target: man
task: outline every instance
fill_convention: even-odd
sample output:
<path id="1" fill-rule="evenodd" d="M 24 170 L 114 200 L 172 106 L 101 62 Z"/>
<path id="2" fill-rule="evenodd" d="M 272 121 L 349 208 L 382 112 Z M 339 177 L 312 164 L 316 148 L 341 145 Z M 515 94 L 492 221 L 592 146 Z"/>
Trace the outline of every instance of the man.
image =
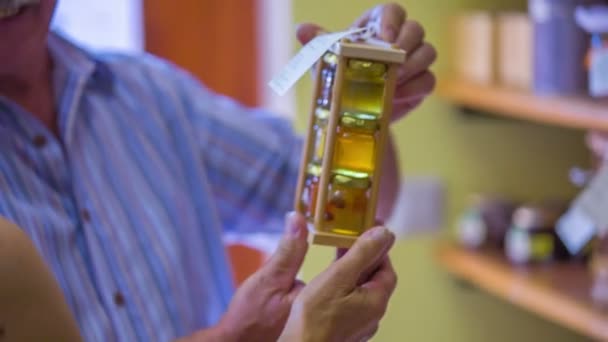
<path id="1" fill-rule="evenodd" d="M 386 255 L 393 239 L 383 227 L 371 231 L 346 255 L 306 287 L 294 279 L 307 250 L 305 223 L 298 215 L 289 215 L 285 236 L 274 258 L 239 289 L 234 297 L 228 265 L 221 240 L 221 232 L 282 231 L 284 213 L 290 210 L 301 143 L 284 122 L 262 111 L 246 108 L 204 89 L 196 80 L 172 65 L 149 56 L 92 55 L 47 30 L 57 0 L 0 0 L 0 190 L 0 214 L 23 228 L 55 275 L 85 339 L 103 341 L 168 340 L 188 335 L 191 340 L 275 340 L 282 332 L 284 340 L 308 340 L 313 317 L 338 317 L 333 324 L 318 329 L 323 338 L 360 338 L 372 335 L 394 287 L 395 277 Z M 434 77 L 428 70 L 435 57 L 434 49 L 424 42 L 421 25 L 406 19 L 405 11 L 394 3 L 372 9 L 354 24 L 359 26 L 380 21 L 380 38 L 393 42 L 408 51 L 410 57 L 400 70 L 394 117 L 395 121 L 420 103 L 434 86 Z M 385 168 L 388 181 L 382 184 L 381 214 L 390 212 L 398 175 L 392 147 L 388 148 Z M 366 313 L 357 327 L 344 320 L 349 307 Z M 320 28 L 305 24 L 298 29 L 298 37 L 304 42 L 312 38 Z M 349 292 L 332 293 L 322 290 L 334 281 L 347 281 Z M 335 299 L 352 296 L 356 304 Z"/>

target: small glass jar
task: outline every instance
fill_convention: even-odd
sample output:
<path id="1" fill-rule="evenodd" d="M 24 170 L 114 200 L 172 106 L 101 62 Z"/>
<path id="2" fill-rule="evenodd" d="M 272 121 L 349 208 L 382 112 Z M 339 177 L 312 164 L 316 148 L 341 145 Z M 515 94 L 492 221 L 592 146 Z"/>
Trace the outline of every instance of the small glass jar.
<path id="1" fill-rule="evenodd" d="M 514 212 L 511 226 L 505 237 L 505 252 L 510 261 L 516 264 L 543 263 L 567 258 L 568 253 L 566 248 L 558 237 L 554 227 L 564 211 L 559 208 L 552 208 L 540 206 L 524 206 L 519 208 Z"/>
<path id="2" fill-rule="evenodd" d="M 316 204 L 319 186 L 319 180 L 321 172 L 321 167 L 313 164 L 309 164 L 307 168 L 307 172 L 304 189 L 303 188 L 301 201 L 302 205 L 306 218 L 310 221 L 314 219 L 316 207 Z"/>
<path id="3" fill-rule="evenodd" d="M 323 160 L 323 156 L 325 151 L 325 146 L 327 134 L 327 128 L 329 113 L 329 111 L 320 107 L 316 109 L 315 116 L 315 122 L 313 127 L 314 135 L 314 140 L 312 146 L 313 147 L 311 161 L 317 165 L 321 165 Z"/>
<path id="4" fill-rule="evenodd" d="M 375 158 L 376 154 L 375 135 L 378 129 L 379 124 L 377 116 L 368 114 L 345 112 L 341 117 L 337 132 L 333 163 L 334 169 L 345 169 L 360 172 L 370 173 L 374 171 L 375 167 Z"/>
<path id="5" fill-rule="evenodd" d="M 335 78 L 336 69 L 337 63 L 337 56 L 331 52 L 327 52 L 323 57 L 323 61 L 321 73 L 321 87 L 318 99 L 317 100 L 317 107 L 329 110 L 331 104 L 332 94 L 332 90 Z"/>
<path id="6" fill-rule="evenodd" d="M 345 72 L 344 87 L 341 102 L 343 110 L 353 112 L 372 114 L 379 115 L 382 113 L 384 98 L 385 79 L 387 70 L 387 65 L 380 63 L 355 59 L 350 59 Z"/>
<path id="7" fill-rule="evenodd" d="M 365 216 L 367 211 L 368 199 L 368 189 L 370 188 L 371 182 L 368 175 L 364 173 L 360 173 L 343 170 L 338 170 L 333 173 L 330 183 L 330 186 L 326 210 L 326 227 L 328 231 L 333 233 L 351 236 L 359 236 L 365 231 Z"/>

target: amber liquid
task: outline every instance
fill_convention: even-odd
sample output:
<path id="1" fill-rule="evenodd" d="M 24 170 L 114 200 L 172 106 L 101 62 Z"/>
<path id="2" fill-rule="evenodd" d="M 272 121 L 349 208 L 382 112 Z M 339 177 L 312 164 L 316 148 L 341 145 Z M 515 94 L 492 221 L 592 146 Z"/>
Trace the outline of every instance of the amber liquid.
<path id="1" fill-rule="evenodd" d="M 336 140 L 333 163 L 335 168 L 340 169 L 347 169 L 360 172 L 373 173 L 375 166 L 375 136 L 371 134 L 353 131 L 349 131 L 343 128 L 339 128 L 338 135 Z"/>
<path id="2" fill-rule="evenodd" d="M 380 63 L 376 63 L 353 60 L 350 60 L 345 73 L 344 86 L 341 101 L 343 111 L 350 111 L 380 115 L 382 112 L 384 99 L 385 77 L 386 66 Z"/>
<path id="3" fill-rule="evenodd" d="M 327 210 L 326 219 L 326 229 L 330 232 L 343 235 L 353 236 L 357 236 L 363 233 L 365 229 L 365 216 L 367 211 L 368 197 L 368 188 L 360 188 L 332 183 L 330 189 L 326 210 Z"/>

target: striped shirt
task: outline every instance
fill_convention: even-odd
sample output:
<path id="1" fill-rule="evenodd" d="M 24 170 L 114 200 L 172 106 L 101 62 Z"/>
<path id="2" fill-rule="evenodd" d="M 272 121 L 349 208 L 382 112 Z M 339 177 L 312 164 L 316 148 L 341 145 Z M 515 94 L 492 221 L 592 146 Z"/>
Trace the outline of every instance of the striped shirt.
<path id="1" fill-rule="evenodd" d="M 245 107 L 205 89 L 191 76 L 168 63 L 151 56 L 97 55 L 79 48 L 53 32 L 49 37 L 48 45 L 54 62 L 54 85 L 59 132 L 56 136 L 29 113 L 6 98 L 0 98 L 0 214 L 22 227 L 32 239 L 56 277 L 86 339 L 92 341 L 167 341 L 217 323 L 233 294 L 231 273 L 222 241 L 222 233 L 279 232 L 282 228 L 284 213 L 291 209 L 301 143 L 287 122 L 260 110 Z"/>

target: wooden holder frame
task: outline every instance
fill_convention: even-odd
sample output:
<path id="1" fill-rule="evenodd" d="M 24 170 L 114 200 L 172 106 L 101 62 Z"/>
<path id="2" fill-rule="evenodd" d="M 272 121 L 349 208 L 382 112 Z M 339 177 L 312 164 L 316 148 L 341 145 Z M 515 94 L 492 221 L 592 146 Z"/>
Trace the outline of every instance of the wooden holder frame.
<path id="1" fill-rule="evenodd" d="M 389 132 L 389 127 L 392 111 L 392 105 L 397 79 L 397 70 L 399 66 L 405 59 L 405 52 L 394 47 L 352 43 L 347 40 L 342 40 L 333 51 L 338 58 L 332 91 L 329 119 L 327 125 L 324 154 L 318 186 L 315 214 L 311 225 L 309 221 L 309 239 L 311 243 L 316 244 L 347 248 L 353 244 L 358 237 L 325 232 L 321 229 L 324 225 L 327 200 L 336 140 L 336 133 L 341 113 L 341 102 L 344 77 L 347 61 L 352 58 L 367 60 L 387 64 L 388 66 L 384 88 L 383 106 L 376 138 L 375 151 L 375 168 L 371 178 L 371 188 L 364 221 L 367 230 L 375 224 L 380 178 Z M 311 106 L 307 137 L 302 155 L 295 199 L 295 207 L 298 212 L 305 213 L 301 201 L 307 176 L 307 168 L 313 152 L 312 147 L 315 137 L 313 130 L 317 105 L 316 102 L 321 92 L 322 85 L 321 72 L 326 63 L 321 60 L 317 65 L 313 100 Z"/>

